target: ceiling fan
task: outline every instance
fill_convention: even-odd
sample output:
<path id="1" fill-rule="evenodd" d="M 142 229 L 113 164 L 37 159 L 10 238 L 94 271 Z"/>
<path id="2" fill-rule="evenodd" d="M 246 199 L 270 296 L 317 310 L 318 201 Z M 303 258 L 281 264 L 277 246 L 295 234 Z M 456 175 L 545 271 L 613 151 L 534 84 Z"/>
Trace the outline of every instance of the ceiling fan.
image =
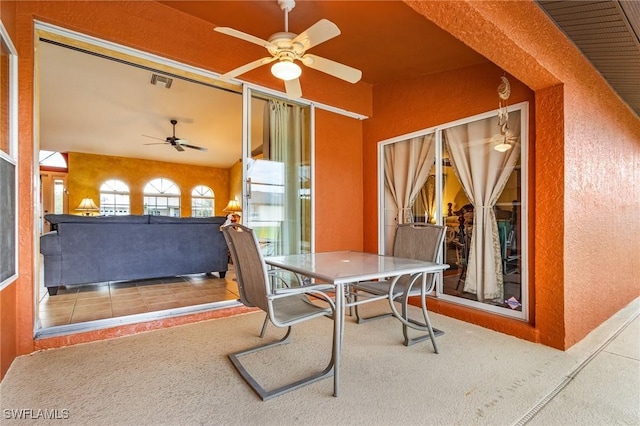
<path id="1" fill-rule="evenodd" d="M 276 0 L 285 15 L 285 31 L 272 34 L 268 41 L 228 27 L 214 27 L 215 31 L 228 35 L 265 47 L 271 55 L 251 62 L 228 72 L 219 77 L 224 80 L 228 80 L 266 64 L 276 61 L 271 68 L 272 74 L 284 81 L 287 97 L 293 99 L 301 97 L 302 93 L 299 78 L 302 72 L 301 68 L 295 61 L 299 61 L 307 67 L 323 72 L 351 83 L 355 83 L 361 80 L 362 72 L 355 68 L 315 55 L 306 53 L 307 50 L 339 35 L 340 31 L 336 25 L 327 19 L 322 19 L 301 33 L 297 35 L 288 31 L 288 14 L 295 6 L 295 0 Z"/>
<path id="2" fill-rule="evenodd" d="M 178 151 L 183 151 L 187 148 L 194 149 L 202 151 L 206 151 L 209 149 L 193 145 L 190 145 L 188 140 L 176 137 L 175 132 L 175 127 L 177 123 L 177 120 L 171 118 L 170 122 L 173 127 L 173 135 L 169 136 L 164 139 L 146 135 L 141 135 L 143 136 L 159 140 L 163 140 L 166 142 L 156 143 L 148 143 L 144 145 L 168 144 L 174 147 Z"/>

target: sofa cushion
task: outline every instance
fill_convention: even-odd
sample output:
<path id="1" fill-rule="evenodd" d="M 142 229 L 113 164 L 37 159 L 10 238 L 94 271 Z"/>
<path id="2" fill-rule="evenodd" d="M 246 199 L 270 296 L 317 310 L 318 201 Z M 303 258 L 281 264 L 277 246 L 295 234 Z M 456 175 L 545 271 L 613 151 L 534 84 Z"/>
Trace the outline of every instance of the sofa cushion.
<path id="1" fill-rule="evenodd" d="M 222 216 L 206 217 L 179 217 L 157 216 L 150 216 L 149 223 L 152 224 L 208 224 L 221 225 L 225 222 L 226 218 Z"/>
<path id="2" fill-rule="evenodd" d="M 56 225 L 62 223 L 116 223 L 145 224 L 149 223 L 149 215 L 133 215 L 111 216 L 83 216 L 67 214 L 47 214 L 44 219 L 51 223 L 49 224 Z"/>

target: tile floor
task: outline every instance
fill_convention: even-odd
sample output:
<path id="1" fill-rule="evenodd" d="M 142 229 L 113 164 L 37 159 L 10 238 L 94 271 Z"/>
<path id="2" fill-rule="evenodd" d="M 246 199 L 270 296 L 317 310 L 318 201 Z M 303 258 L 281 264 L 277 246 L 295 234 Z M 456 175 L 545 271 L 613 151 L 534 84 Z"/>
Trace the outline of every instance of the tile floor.
<path id="1" fill-rule="evenodd" d="M 239 297 L 234 273 L 231 269 L 223 279 L 215 275 L 198 274 L 145 280 L 96 283 L 91 285 L 71 286 L 59 290 L 56 296 L 45 295 L 39 305 L 39 316 L 42 328 L 124 316 L 229 300 L 237 300 Z"/>

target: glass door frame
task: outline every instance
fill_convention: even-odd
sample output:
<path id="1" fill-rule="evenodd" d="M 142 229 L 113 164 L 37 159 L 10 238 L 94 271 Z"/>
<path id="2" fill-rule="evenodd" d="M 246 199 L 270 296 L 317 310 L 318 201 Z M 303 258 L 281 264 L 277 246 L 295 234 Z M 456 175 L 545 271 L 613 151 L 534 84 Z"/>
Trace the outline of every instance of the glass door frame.
<path id="1" fill-rule="evenodd" d="M 429 296 L 472 308 L 500 315 L 525 321 L 529 321 L 529 279 L 528 247 L 529 241 L 528 233 L 529 209 L 528 205 L 529 171 L 528 157 L 529 143 L 529 102 L 522 102 L 508 107 L 510 112 L 519 110 L 521 126 L 520 137 L 521 147 L 520 157 L 521 201 L 521 241 L 520 245 L 522 266 L 521 277 L 521 310 L 517 311 L 455 296 L 448 295 L 443 293 L 443 272 L 438 273 L 435 289 Z M 475 115 L 378 142 L 377 164 L 378 176 L 378 251 L 381 255 L 385 253 L 385 177 L 384 173 L 385 167 L 384 150 L 385 146 L 416 137 L 434 133 L 436 146 L 435 165 L 436 189 L 436 211 L 441 213 L 443 209 L 442 155 L 443 147 L 443 133 L 445 129 L 497 116 L 498 109 Z M 444 226 L 442 214 L 436 214 L 436 224 Z"/>
<path id="2" fill-rule="evenodd" d="M 310 186 L 310 215 L 309 219 L 310 223 L 310 252 L 315 251 L 315 142 L 315 105 L 311 102 L 306 101 L 302 99 L 291 100 L 286 98 L 282 93 L 245 83 L 242 90 L 243 100 L 243 108 L 242 117 L 243 123 L 242 160 L 242 198 L 241 202 L 243 212 L 249 213 L 250 182 L 248 172 L 248 165 L 252 155 L 251 138 L 251 126 L 252 108 L 251 101 L 254 94 L 258 97 L 268 99 L 270 98 L 282 100 L 288 103 L 303 106 L 309 108 L 309 128 L 310 174 L 311 183 Z"/>

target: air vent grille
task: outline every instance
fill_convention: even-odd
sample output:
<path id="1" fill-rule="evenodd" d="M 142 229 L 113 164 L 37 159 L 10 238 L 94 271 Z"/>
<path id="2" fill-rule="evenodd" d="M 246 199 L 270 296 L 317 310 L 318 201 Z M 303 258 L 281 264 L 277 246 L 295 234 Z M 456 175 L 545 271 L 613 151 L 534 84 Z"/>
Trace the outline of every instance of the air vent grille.
<path id="1" fill-rule="evenodd" d="M 155 74 L 152 74 L 150 83 L 153 85 L 161 87 L 168 89 L 172 86 L 173 79 L 168 77 L 157 74 L 153 73 Z"/>

